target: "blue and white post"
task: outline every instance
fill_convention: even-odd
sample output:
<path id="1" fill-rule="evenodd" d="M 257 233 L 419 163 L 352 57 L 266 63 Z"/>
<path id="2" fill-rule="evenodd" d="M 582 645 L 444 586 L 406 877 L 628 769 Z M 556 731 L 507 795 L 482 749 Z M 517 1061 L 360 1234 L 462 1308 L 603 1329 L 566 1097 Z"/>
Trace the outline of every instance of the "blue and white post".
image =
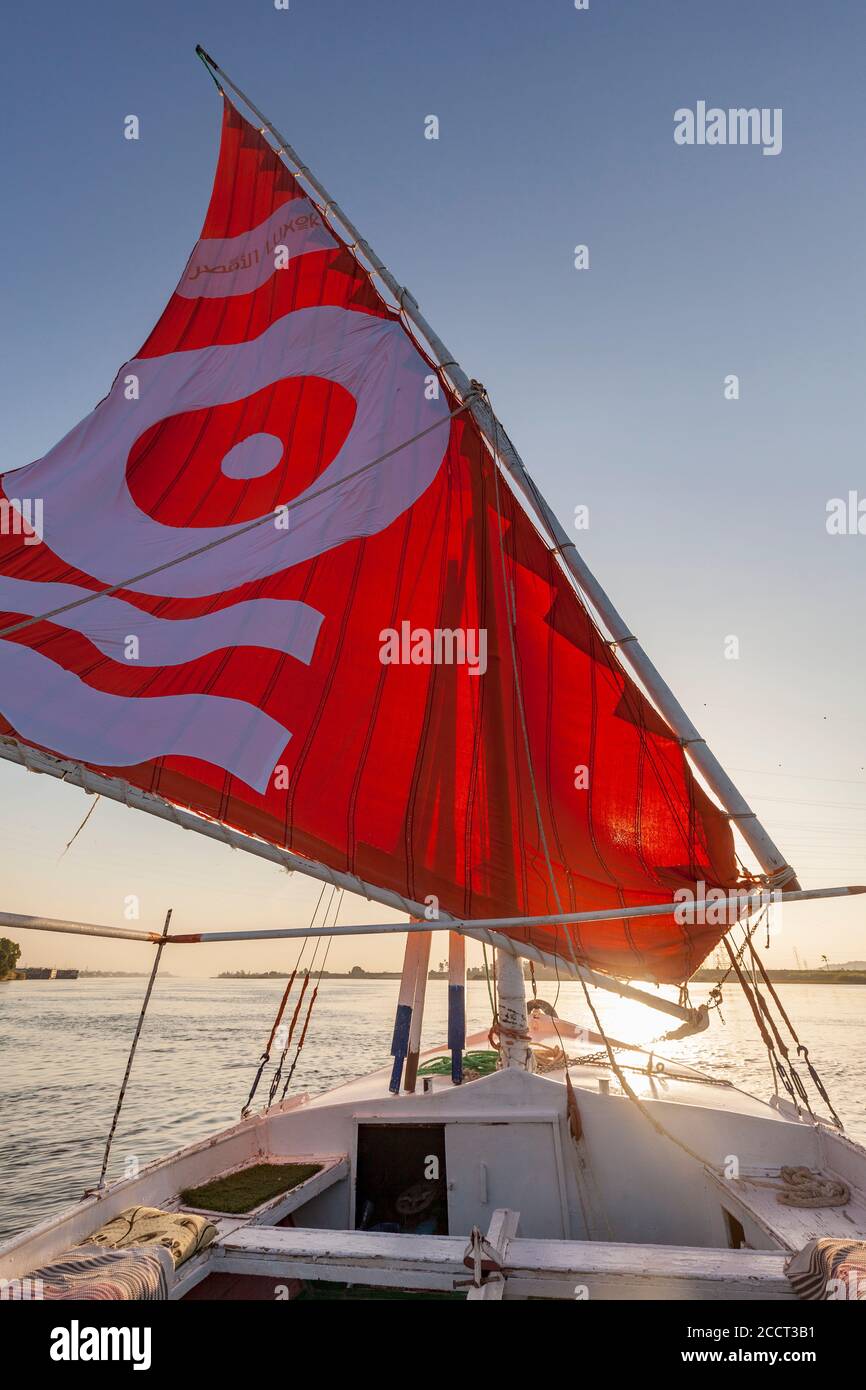
<path id="1" fill-rule="evenodd" d="M 420 943 L 416 965 L 414 994 L 409 1032 L 409 1044 L 404 1077 L 403 1088 L 405 1092 L 414 1092 L 416 1088 L 417 1073 L 419 1062 L 423 1019 L 432 936 L 430 930 L 417 933 Z"/>
<path id="2" fill-rule="evenodd" d="M 399 1094 L 404 1064 L 409 1051 L 410 1034 L 416 988 L 416 980 L 419 958 L 425 937 L 429 939 L 429 933 L 411 932 L 407 934 L 402 973 L 397 1005 L 391 1049 L 394 1060 L 389 1088 L 391 1093 Z"/>
<path id="3" fill-rule="evenodd" d="M 451 1055 L 451 1077 L 453 1084 L 458 1085 L 463 1082 L 463 1053 L 465 1046 L 465 939 L 461 933 L 452 931 L 449 935 L 448 1033 L 447 1040 Z"/>

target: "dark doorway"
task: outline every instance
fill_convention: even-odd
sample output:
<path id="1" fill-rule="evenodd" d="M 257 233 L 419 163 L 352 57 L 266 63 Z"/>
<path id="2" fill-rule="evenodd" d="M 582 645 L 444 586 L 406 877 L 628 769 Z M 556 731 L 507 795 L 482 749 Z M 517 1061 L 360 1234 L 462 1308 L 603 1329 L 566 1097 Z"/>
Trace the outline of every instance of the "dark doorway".
<path id="1" fill-rule="evenodd" d="M 725 1221 L 728 1243 L 728 1248 L 737 1250 L 749 1248 L 743 1225 L 733 1214 L 723 1207 L 723 1214 Z"/>
<path id="2" fill-rule="evenodd" d="M 445 1140 L 443 1125 L 359 1124 L 358 1135 L 355 1229 L 399 1233 L 448 1234 Z"/>

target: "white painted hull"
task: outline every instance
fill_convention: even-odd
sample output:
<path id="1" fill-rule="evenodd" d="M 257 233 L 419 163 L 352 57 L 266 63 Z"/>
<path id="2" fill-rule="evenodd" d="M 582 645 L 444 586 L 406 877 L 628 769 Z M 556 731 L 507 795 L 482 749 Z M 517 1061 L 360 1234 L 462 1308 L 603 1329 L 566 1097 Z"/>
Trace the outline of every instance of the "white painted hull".
<path id="1" fill-rule="evenodd" d="M 516 1234 L 501 1234 L 505 1276 L 472 1297 L 776 1299 L 793 1297 L 783 1271 L 787 1258 L 815 1235 L 866 1236 L 866 1150 L 822 1123 L 805 1122 L 782 1103 L 769 1104 L 676 1064 L 661 1073 L 647 1071 L 647 1054 L 637 1051 L 619 1056 L 647 1112 L 665 1130 L 662 1135 L 621 1091 L 609 1067 L 582 1064 L 571 1069 L 583 1133 L 576 1144 L 569 1132 L 563 1071 L 540 1076 L 511 1068 L 454 1088 L 446 1077 L 432 1077 L 427 1090 L 397 1097 L 388 1094 L 388 1068 L 312 1098 L 301 1096 L 165 1158 L 14 1239 L 0 1250 L 0 1279 L 19 1279 L 75 1245 L 123 1209 L 137 1205 L 177 1209 L 179 1191 L 253 1162 L 315 1159 L 323 1168 L 315 1178 L 244 1217 L 217 1216 L 218 1242 L 179 1271 L 171 1296 L 178 1299 L 213 1272 L 264 1276 L 278 1284 L 308 1278 L 406 1288 L 449 1289 L 471 1277 L 462 1260 L 472 1226 L 487 1231 L 503 1208 L 516 1214 Z M 448 1235 L 357 1230 L 359 1143 L 375 1127 L 378 1142 L 389 1143 L 386 1126 L 419 1126 L 445 1144 Z M 796 1209 L 777 1203 L 778 1173 L 782 1165 L 801 1165 L 842 1177 L 852 1190 L 846 1208 Z M 294 1226 L 277 1226 L 291 1215 Z M 481 1034 L 466 1046 L 484 1044 Z"/>

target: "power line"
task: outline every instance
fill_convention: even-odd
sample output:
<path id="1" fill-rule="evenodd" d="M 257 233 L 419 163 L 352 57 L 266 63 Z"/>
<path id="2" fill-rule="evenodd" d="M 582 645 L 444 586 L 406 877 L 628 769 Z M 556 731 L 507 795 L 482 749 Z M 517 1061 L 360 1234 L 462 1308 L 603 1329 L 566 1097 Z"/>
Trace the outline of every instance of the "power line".
<path id="1" fill-rule="evenodd" d="M 809 780 L 856 785 L 866 788 L 866 778 L 843 778 L 823 777 L 818 775 L 803 773 L 790 773 L 778 771 L 745 768 L 732 766 L 731 770 L 748 775 L 769 776 L 787 778 L 794 780 L 811 781 Z"/>
<path id="2" fill-rule="evenodd" d="M 861 803 L 822 801 L 799 798 L 790 798 L 752 792 L 748 794 L 752 800 L 772 802 L 795 805 L 830 807 L 861 811 L 866 812 L 866 802 Z"/>

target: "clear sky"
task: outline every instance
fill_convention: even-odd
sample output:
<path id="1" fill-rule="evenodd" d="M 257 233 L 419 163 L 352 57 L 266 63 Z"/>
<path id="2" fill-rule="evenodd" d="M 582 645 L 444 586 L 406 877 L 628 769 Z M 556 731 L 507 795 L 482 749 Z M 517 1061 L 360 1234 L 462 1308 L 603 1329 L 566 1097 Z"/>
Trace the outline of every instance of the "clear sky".
<path id="1" fill-rule="evenodd" d="M 415 297 L 468 372 L 486 383 L 500 416 L 551 503 L 567 523 L 581 503 L 591 508 L 582 550 L 716 752 L 743 788 L 807 885 L 866 881 L 866 714 L 863 707 L 866 535 L 828 535 L 827 501 L 866 491 L 863 449 L 865 130 L 862 99 L 866 12 L 859 0 L 726 0 L 593 0 L 583 13 L 569 0 L 291 0 L 286 12 L 266 0 L 148 0 L 140 4 L 44 1 L 5 9 L 0 50 L 4 125 L 0 281 L 3 308 L 2 471 L 36 459 L 94 406 L 155 323 L 197 237 L 209 192 L 219 132 L 219 98 L 193 50 L 199 40 L 285 132 Z M 60 857 L 90 803 L 79 791 L 0 765 L 3 910 L 121 924 L 125 895 L 140 895 L 143 925 L 158 928 L 169 905 L 177 931 L 305 923 L 318 892 L 308 882 L 104 802 L 73 847 Z M 789 909 L 770 963 L 866 958 L 866 900 Z M 753 146 L 677 146 L 673 112 L 697 105 L 783 109 L 782 152 L 772 158 Z M 29 934 L 25 962 L 143 969 L 150 949 Z M 285 966 L 293 950 L 287 945 L 180 949 L 166 968 L 178 973 Z M 335 946 L 330 966 L 397 966 L 399 937 Z M 384 920 L 388 913 L 347 899 L 342 920 Z M 122 138 L 126 115 L 140 117 L 140 141 Z M 574 270 L 576 244 L 590 246 L 590 269 Z M 424 139 L 425 116 L 439 117 L 439 141 Z M 740 399 L 724 398 L 727 375 L 739 376 Z M 739 659 L 725 657 L 728 637 L 739 638 Z"/>

